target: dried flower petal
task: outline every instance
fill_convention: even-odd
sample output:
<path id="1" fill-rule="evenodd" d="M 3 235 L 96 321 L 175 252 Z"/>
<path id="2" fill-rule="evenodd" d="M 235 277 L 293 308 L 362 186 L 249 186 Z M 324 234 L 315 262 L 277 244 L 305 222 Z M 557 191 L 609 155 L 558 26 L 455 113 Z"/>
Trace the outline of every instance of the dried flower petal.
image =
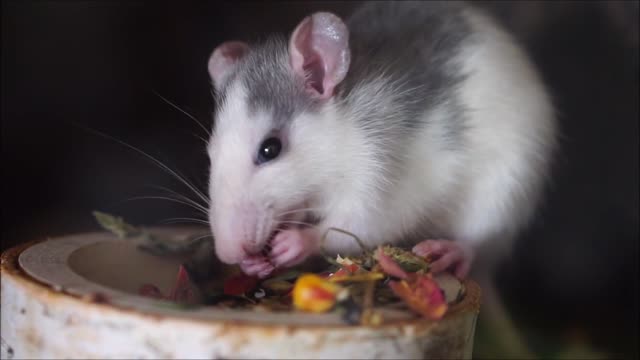
<path id="1" fill-rule="evenodd" d="M 407 280 L 395 281 L 390 281 L 389 285 L 395 294 L 399 297 L 404 300 L 407 305 L 414 311 L 429 319 L 438 320 L 442 318 L 446 312 L 448 306 L 446 302 L 442 291 L 434 280 L 429 275 L 416 274 L 412 274 L 411 278 Z"/>
<path id="2" fill-rule="evenodd" d="M 304 311 L 317 312 L 325 312 L 334 307 L 336 303 L 344 298 L 344 289 L 340 286 L 324 279 L 314 274 L 305 274 L 296 281 L 293 291 L 293 303 L 296 308 Z"/>
<path id="3" fill-rule="evenodd" d="M 190 286 L 190 280 L 187 271 L 182 264 L 179 269 L 176 282 L 172 291 L 168 299 L 178 302 L 188 302 L 192 299 L 193 295 Z"/>
<path id="4" fill-rule="evenodd" d="M 337 271 L 333 274 L 332 278 L 335 277 L 340 277 L 349 276 L 355 274 L 361 268 L 357 265 L 352 263 L 350 264 L 345 264 Z"/>
<path id="5" fill-rule="evenodd" d="M 242 273 L 231 277 L 226 280 L 224 284 L 224 295 L 233 295 L 238 296 L 247 293 L 256 288 L 258 283 L 258 279 Z"/>

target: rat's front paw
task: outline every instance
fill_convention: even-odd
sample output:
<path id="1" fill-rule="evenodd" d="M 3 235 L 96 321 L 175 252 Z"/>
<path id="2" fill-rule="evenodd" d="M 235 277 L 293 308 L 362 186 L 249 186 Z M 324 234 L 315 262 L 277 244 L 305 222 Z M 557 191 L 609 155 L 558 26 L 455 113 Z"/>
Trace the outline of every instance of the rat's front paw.
<path id="1" fill-rule="evenodd" d="M 300 264 L 317 250 L 317 245 L 318 241 L 315 232 L 311 229 L 288 229 L 279 232 L 272 241 L 271 245 L 272 249 L 269 255 L 272 264 L 277 268 L 286 267 L 291 267 Z"/>
<path id="2" fill-rule="evenodd" d="M 241 269 L 246 275 L 253 276 L 257 276 L 260 278 L 265 278 L 273 272 L 274 268 L 269 259 L 264 256 L 260 255 L 253 255 L 247 257 L 241 261 L 239 265 Z"/>
<path id="3" fill-rule="evenodd" d="M 473 260 L 473 251 L 468 247 L 457 242 L 445 240 L 426 240 L 414 246 L 412 251 L 417 255 L 425 257 L 429 256 L 434 260 L 431 264 L 430 270 L 436 273 L 452 269 L 455 276 L 461 279 L 465 278 L 468 274 Z"/>

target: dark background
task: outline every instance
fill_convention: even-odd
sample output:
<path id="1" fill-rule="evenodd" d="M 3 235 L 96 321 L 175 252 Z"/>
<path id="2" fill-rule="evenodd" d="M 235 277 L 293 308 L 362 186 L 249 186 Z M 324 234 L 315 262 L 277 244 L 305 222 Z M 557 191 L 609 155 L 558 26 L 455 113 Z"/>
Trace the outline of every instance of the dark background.
<path id="1" fill-rule="evenodd" d="M 165 186 L 195 198 L 188 190 L 145 158 L 113 140 L 94 135 L 82 127 L 102 131 L 148 153 L 181 172 L 205 189 L 208 163 L 203 143 L 193 135 L 206 136 L 197 124 L 155 95 L 154 90 L 210 127 L 213 104 L 206 64 L 212 49 L 225 39 L 257 40 L 274 31 L 289 32 L 307 13 L 324 8 L 345 16 L 356 2 L 299 2 L 289 3 L 114 1 L 2 1 L 2 160 L 3 166 L 2 249 L 24 241 L 98 229 L 90 211 L 101 210 L 121 215 L 130 223 L 155 225 L 168 218 L 198 215 L 188 207 L 167 201 L 147 200 L 125 201 L 131 197 L 163 194 L 152 185 Z M 550 87 L 559 110 L 562 141 L 546 203 L 534 225 L 518 241 L 515 257 L 506 263 L 498 277 L 518 323 L 530 333 L 531 342 L 547 355 L 559 349 L 557 342 L 583 343 L 610 356 L 637 357 L 638 177 L 638 2 L 568 2 L 486 2 L 524 43 Z"/>

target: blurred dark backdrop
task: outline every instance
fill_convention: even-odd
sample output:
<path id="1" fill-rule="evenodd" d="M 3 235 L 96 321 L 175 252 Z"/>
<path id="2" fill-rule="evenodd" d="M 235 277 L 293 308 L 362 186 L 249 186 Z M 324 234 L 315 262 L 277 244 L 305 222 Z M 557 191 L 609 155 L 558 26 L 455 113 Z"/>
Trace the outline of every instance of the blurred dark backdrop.
<path id="1" fill-rule="evenodd" d="M 197 215 L 186 206 L 161 200 L 124 201 L 131 197 L 162 194 L 151 185 L 165 186 L 193 197 L 184 186 L 139 155 L 118 143 L 87 132 L 82 127 L 99 130 L 148 152 L 205 188 L 208 163 L 202 142 L 193 135 L 207 136 L 194 122 L 159 98 L 154 91 L 181 107 L 209 127 L 213 105 L 206 66 L 209 54 L 218 43 L 230 39 L 257 40 L 274 31 L 289 32 L 307 13 L 324 8 L 346 16 L 357 2 L 260 2 L 58 1 L 2 1 L 2 160 L 3 164 L 2 249 L 24 241 L 98 229 L 90 213 L 95 209 L 119 214 L 131 223 L 154 225 L 168 218 Z M 563 139 L 554 174 L 553 186 L 536 222 L 519 241 L 515 257 L 505 264 L 498 278 L 518 321 L 529 326 L 532 340 L 579 338 L 606 353 L 637 357 L 638 175 L 638 2 L 502 2 L 484 1 L 518 36 L 535 60 L 552 91 L 559 110 Z"/>

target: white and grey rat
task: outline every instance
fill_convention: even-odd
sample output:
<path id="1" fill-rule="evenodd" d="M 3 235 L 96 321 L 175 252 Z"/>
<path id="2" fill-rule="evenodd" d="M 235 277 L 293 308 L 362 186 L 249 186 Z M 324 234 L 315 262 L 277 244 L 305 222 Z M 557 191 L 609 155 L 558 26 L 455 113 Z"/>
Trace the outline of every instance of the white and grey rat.
<path id="1" fill-rule="evenodd" d="M 318 251 L 320 237 L 329 226 L 351 231 L 370 247 L 385 243 L 413 243 L 416 254 L 440 256 L 433 264 L 434 272 L 451 268 L 457 276 L 465 278 L 477 250 L 488 244 L 493 249 L 508 248 L 512 238 L 532 217 L 547 174 L 556 131 L 553 107 L 544 86 L 531 62 L 516 42 L 487 15 L 467 3 L 456 2 L 373 2 L 363 5 L 345 22 L 332 13 L 318 12 L 302 20 L 288 39 L 276 35 L 257 45 L 232 40 L 216 47 L 207 66 L 216 92 L 217 108 L 214 131 L 208 150 L 211 161 L 209 190 L 211 199 L 210 218 L 217 256 L 225 263 L 240 265 L 246 273 L 265 277 L 276 268 L 294 266 Z M 360 250 L 355 241 L 330 232 L 324 245 L 327 251 L 344 254 Z"/>

